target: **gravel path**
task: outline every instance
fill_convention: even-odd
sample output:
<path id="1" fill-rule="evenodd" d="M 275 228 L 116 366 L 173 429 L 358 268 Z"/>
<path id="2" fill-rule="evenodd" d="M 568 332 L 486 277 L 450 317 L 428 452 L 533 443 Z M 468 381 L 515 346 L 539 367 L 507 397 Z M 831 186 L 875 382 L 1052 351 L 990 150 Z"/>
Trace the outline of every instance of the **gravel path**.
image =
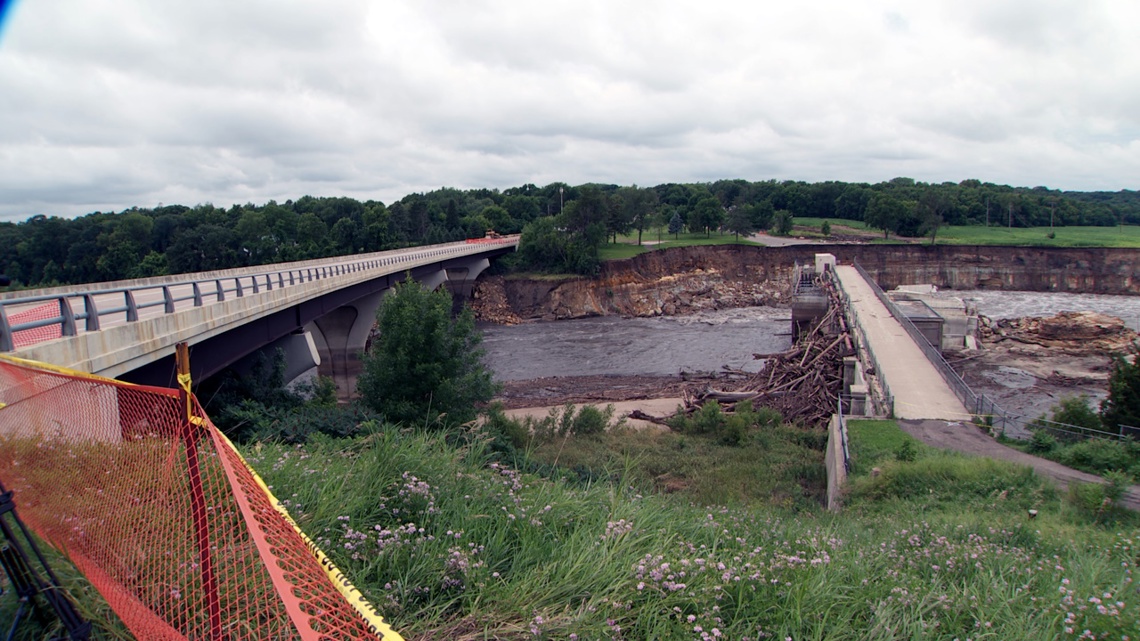
<path id="1" fill-rule="evenodd" d="M 1104 482 L 1094 475 L 1069 468 L 1053 461 L 1037 457 L 999 443 L 972 424 L 937 420 L 899 420 L 898 423 L 903 430 L 928 445 L 945 449 L 1012 462 L 1032 467 L 1040 474 L 1054 480 L 1062 489 L 1067 488 L 1070 482 Z M 1140 485 L 1132 485 L 1121 499 L 1121 505 L 1140 512 Z"/>

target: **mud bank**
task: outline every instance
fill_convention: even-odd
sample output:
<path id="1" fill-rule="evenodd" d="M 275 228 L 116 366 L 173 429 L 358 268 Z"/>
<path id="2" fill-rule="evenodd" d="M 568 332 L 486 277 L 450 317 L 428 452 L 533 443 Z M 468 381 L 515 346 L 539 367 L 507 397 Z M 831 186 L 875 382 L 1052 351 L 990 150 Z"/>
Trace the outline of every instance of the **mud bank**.
<path id="1" fill-rule="evenodd" d="M 835 244 L 764 247 L 737 245 L 684 247 L 650 252 L 630 259 L 606 262 L 598 277 L 555 280 L 514 277 L 481 279 L 473 301 L 479 318 L 495 322 L 514 322 L 527 319 L 556 320 L 615 314 L 639 317 L 693 313 L 697 311 L 759 305 L 782 306 L 788 303 L 790 276 L 796 262 L 813 263 L 815 253 L 833 253 L 840 262 L 858 261 L 885 290 L 904 285 L 931 283 L 943 289 L 964 290 L 982 289 L 1140 295 L 1140 281 L 1133 274 L 1140 251 L 1133 249 L 1093 248 L 1047 248 L 907 245 L 889 246 Z"/>

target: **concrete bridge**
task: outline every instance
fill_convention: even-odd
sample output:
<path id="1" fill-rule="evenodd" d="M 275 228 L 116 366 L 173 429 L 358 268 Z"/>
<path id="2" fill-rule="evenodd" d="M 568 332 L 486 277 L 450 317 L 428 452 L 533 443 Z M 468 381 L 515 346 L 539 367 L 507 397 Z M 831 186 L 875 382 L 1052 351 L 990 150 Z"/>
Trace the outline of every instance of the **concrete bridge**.
<path id="1" fill-rule="evenodd" d="M 844 392 L 850 399 L 850 411 L 857 415 L 884 415 L 902 419 L 931 419 L 952 422 L 970 422 L 974 415 L 983 413 L 979 399 L 941 357 L 941 345 L 936 348 L 858 264 L 839 265 L 832 254 L 816 254 L 814 268 L 796 265 L 792 309 L 793 333 L 826 313 L 829 305 L 828 297 L 813 284 L 818 276 L 824 276 L 837 290 L 850 326 L 858 355 L 844 360 Z"/>
<path id="2" fill-rule="evenodd" d="M 834 270 L 835 281 L 843 293 L 849 318 L 860 336 L 860 345 L 878 380 L 879 393 L 888 398 L 892 416 L 901 419 L 933 419 L 968 422 L 972 417 L 973 406 L 968 412 L 957 385 L 961 379 L 947 381 L 947 375 L 938 365 L 942 359 L 939 351 L 904 326 L 907 321 L 897 315 L 888 307 L 890 303 L 864 273 L 854 265 L 835 265 Z"/>
<path id="3" fill-rule="evenodd" d="M 517 235 L 358 255 L 200 273 L 0 294 L 0 350 L 17 356 L 132 382 L 171 386 L 174 380 L 174 345 L 188 341 L 192 351 L 192 376 L 197 380 L 205 379 L 260 349 L 279 346 L 286 349 L 293 374 L 318 364 L 320 373 L 333 378 L 342 397 L 351 393 L 360 367 L 360 357 L 384 293 L 408 274 L 429 290 L 446 285 L 458 299 L 469 296 L 476 279 L 493 258 L 516 249 Z"/>

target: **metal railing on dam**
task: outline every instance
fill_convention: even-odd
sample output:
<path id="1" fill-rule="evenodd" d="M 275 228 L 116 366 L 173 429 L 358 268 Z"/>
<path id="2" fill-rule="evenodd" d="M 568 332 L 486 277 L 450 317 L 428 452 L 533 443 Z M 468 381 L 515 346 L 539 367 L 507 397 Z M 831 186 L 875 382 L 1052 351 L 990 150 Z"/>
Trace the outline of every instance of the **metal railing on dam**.
<path id="1" fill-rule="evenodd" d="M 894 397 L 887 382 L 883 376 L 877 374 L 875 383 L 881 391 L 876 395 L 872 387 L 870 396 L 876 415 L 888 417 L 894 417 Z M 860 325 L 852 320 L 850 324 L 851 334 L 857 354 L 865 354 L 875 372 L 883 372 L 875 354 Z M 850 310 L 853 306 L 848 293 L 836 283 L 835 289 L 845 309 Z"/>
<path id="2" fill-rule="evenodd" d="M 387 267 L 412 267 L 425 260 L 440 261 L 483 252 L 494 246 L 517 245 L 518 236 L 511 236 L 373 253 L 351 257 L 336 257 L 264 266 L 145 279 L 143 284 L 117 287 L 97 284 L 60 288 L 49 293 L 23 296 L 17 293 L 0 297 L 0 351 L 9 352 L 46 340 L 77 335 L 82 331 L 98 331 L 108 324 L 134 323 L 161 307 L 159 314 L 172 314 L 181 309 L 196 307 L 309 282 Z"/>
<path id="3" fill-rule="evenodd" d="M 881 302 L 904 329 L 939 373 L 964 406 L 976 416 L 991 417 L 993 427 L 1002 430 L 1016 417 L 1006 412 L 986 396 L 975 393 L 963 379 L 949 364 L 942 355 L 878 285 L 873 278 L 857 261 L 853 261 L 853 265 Z"/>

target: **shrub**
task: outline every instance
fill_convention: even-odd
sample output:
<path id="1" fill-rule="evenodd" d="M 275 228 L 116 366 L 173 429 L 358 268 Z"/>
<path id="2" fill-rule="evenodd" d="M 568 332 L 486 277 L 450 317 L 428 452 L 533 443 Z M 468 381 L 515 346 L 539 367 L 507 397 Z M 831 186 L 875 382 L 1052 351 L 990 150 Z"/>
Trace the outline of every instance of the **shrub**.
<path id="1" fill-rule="evenodd" d="M 1053 451 L 1056 446 L 1056 440 L 1052 435 L 1041 429 L 1033 431 L 1029 446 L 1029 450 L 1034 453 L 1046 454 Z"/>
<path id="2" fill-rule="evenodd" d="M 1058 462 L 1070 467 L 1098 474 L 1116 470 L 1124 471 L 1130 469 L 1137 461 L 1131 457 L 1124 443 L 1099 439 L 1091 439 L 1071 445 L 1059 451 L 1057 457 Z"/>
<path id="3" fill-rule="evenodd" d="M 918 449 L 913 440 L 908 439 L 903 441 L 895 451 L 895 456 L 896 460 L 906 462 L 911 462 L 916 460 L 918 453 Z"/>
<path id="4" fill-rule="evenodd" d="M 684 421 L 683 425 L 685 431 L 698 434 L 710 434 L 719 431 L 724 419 L 719 403 L 715 401 L 709 400 L 702 405 L 701 409 L 694 413 L 691 418 Z"/>
<path id="5" fill-rule="evenodd" d="M 593 405 L 586 405 L 580 406 L 575 414 L 572 406 L 566 407 L 566 414 L 570 417 L 568 433 L 576 435 L 592 435 L 604 432 L 609 426 L 615 411 L 614 405 L 610 404 L 603 410 Z"/>
<path id="6" fill-rule="evenodd" d="M 1063 398 L 1057 405 L 1052 408 L 1052 418 L 1053 422 L 1095 430 L 1102 430 L 1103 426 L 1099 416 L 1090 407 L 1086 396 Z"/>
<path id="7" fill-rule="evenodd" d="M 492 449 L 521 448 L 526 445 L 530 437 L 530 432 L 523 422 L 506 416 L 502 403 L 497 402 L 490 405 L 485 412 L 486 417 L 484 427 L 492 439 Z"/>

